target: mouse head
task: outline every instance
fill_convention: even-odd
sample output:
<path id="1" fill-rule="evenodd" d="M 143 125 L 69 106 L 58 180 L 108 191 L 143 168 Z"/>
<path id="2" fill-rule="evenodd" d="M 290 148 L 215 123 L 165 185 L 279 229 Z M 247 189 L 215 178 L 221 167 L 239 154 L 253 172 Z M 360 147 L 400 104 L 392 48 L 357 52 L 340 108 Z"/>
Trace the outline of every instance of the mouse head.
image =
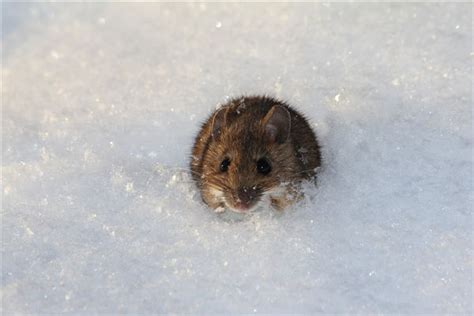
<path id="1" fill-rule="evenodd" d="M 278 104 L 274 105 L 243 108 L 231 105 L 222 108 L 213 115 L 209 129 L 210 137 L 209 147 L 204 158 L 201 186 L 203 197 L 207 204 L 214 208 L 223 207 L 236 212 L 248 212 L 266 203 L 272 203 L 286 193 L 285 185 L 291 183 L 294 179 L 298 169 L 298 165 L 291 142 L 291 115 L 287 108 Z"/>

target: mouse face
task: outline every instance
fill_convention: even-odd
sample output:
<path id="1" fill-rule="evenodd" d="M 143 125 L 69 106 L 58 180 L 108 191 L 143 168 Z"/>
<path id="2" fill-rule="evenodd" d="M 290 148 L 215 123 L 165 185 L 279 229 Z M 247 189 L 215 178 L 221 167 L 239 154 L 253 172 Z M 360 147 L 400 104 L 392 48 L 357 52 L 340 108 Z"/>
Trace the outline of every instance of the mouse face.
<path id="1" fill-rule="evenodd" d="M 224 125 L 210 144 L 203 167 L 202 178 L 202 190 L 205 201 L 210 205 L 227 208 L 237 212 L 246 212 L 254 209 L 264 203 L 277 203 L 276 200 L 287 194 L 283 186 L 288 185 L 294 180 L 293 173 L 298 169 L 298 165 L 289 142 L 279 143 L 266 137 L 265 124 L 261 119 L 250 124 L 236 124 Z"/>
<path id="2" fill-rule="evenodd" d="M 191 165 L 193 176 L 199 187 L 204 202 L 214 209 L 228 209 L 238 213 L 249 212 L 261 206 L 270 205 L 280 210 L 289 204 L 298 196 L 296 188 L 298 183 L 309 174 L 314 167 L 305 165 L 303 160 L 307 160 L 301 152 L 309 151 L 295 143 L 292 132 L 297 131 L 298 117 L 282 104 L 275 102 L 262 102 L 266 100 L 244 98 L 224 106 L 215 112 L 203 126 L 196 140 Z M 310 135 L 314 135 L 309 128 Z"/>

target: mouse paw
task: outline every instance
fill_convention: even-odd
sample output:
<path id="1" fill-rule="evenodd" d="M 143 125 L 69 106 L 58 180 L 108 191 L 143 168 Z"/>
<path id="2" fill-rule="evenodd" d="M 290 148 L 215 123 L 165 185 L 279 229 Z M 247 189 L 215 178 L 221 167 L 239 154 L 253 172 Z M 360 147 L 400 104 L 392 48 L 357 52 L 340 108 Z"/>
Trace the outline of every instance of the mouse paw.
<path id="1" fill-rule="evenodd" d="M 218 207 L 215 209 L 214 210 L 215 213 L 221 213 L 225 212 L 225 208 L 221 206 L 219 207 Z"/>

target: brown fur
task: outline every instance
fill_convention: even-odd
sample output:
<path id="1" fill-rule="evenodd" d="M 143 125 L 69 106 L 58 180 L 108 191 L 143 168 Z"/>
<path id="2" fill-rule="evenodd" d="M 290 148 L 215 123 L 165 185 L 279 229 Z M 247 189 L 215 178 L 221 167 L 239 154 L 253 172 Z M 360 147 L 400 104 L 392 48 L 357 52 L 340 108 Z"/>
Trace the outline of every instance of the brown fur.
<path id="1" fill-rule="evenodd" d="M 304 116 L 285 103 L 269 97 L 252 96 L 233 99 L 211 115 L 203 125 L 195 140 L 191 161 L 191 170 L 193 178 L 197 184 L 204 202 L 213 208 L 224 207 L 222 201 L 217 200 L 211 192 L 213 188 L 223 192 L 227 202 L 233 206 L 238 199 L 238 189 L 243 187 L 255 189 L 256 201 L 268 190 L 283 185 L 287 194 L 271 196 L 270 200 L 273 207 L 281 209 L 292 203 L 298 191 L 298 184 L 304 179 L 309 179 L 315 176 L 315 168 L 319 167 L 321 162 L 320 149 L 315 135 Z M 280 106 L 286 109 L 285 113 L 289 113 L 290 126 L 287 138 L 277 141 L 268 140 L 265 128 L 266 121 L 270 117 L 275 106 Z M 263 157 L 267 158 L 271 162 L 272 170 L 268 175 L 262 175 L 256 171 L 256 162 Z M 227 172 L 220 171 L 220 163 L 227 157 L 231 162 Z"/>

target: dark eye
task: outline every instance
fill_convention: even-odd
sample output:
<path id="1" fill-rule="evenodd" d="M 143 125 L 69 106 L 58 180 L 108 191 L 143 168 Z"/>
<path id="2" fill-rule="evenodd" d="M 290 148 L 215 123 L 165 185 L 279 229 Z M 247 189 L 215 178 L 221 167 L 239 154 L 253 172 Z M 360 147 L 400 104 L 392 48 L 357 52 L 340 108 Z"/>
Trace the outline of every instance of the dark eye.
<path id="1" fill-rule="evenodd" d="M 225 172 L 227 171 L 230 164 L 230 160 L 227 158 L 226 158 L 221 162 L 220 166 L 220 170 L 221 172 Z"/>
<path id="2" fill-rule="evenodd" d="M 269 174 L 271 171 L 271 166 L 269 162 L 266 158 L 262 158 L 257 161 L 257 172 L 262 174 L 265 175 Z"/>

